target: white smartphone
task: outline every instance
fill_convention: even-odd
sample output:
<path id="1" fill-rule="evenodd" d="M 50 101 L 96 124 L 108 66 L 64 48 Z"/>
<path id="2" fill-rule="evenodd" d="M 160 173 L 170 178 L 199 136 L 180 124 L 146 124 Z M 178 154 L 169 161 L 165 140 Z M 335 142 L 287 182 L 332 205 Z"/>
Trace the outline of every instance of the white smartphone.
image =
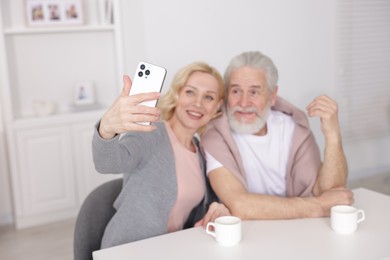
<path id="1" fill-rule="evenodd" d="M 156 92 L 161 92 L 165 78 L 166 74 L 166 69 L 160 66 L 152 64 L 147 62 L 141 61 L 138 65 L 134 76 L 131 88 L 129 95 L 133 95 L 141 93 Z M 143 105 L 153 107 L 157 105 L 157 100 L 152 100 L 150 101 L 146 101 L 139 104 L 139 105 Z"/>
<path id="2" fill-rule="evenodd" d="M 141 93 L 156 92 L 161 92 L 165 78 L 166 74 L 166 69 L 160 66 L 156 65 L 144 61 L 140 61 L 138 65 L 134 76 L 131 88 L 129 95 L 133 95 Z M 143 105 L 153 107 L 155 107 L 157 103 L 157 100 L 152 100 L 148 101 L 142 102 L 137 105 Z M 149 122 L 139 122 L 139 124 L 148 125 L 151 123 Z"/>

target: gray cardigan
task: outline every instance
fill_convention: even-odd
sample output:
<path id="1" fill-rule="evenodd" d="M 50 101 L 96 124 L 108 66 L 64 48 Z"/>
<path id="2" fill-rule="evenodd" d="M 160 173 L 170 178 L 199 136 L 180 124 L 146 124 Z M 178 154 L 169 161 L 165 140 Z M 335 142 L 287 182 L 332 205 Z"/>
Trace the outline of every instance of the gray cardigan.
<path id="1" fill-rule="evenodd" d="M 101 173 L 123 173 L 123 189 L 114 203 L 114 207 L 117 211 L 107 226 L 103 236 L 101 248 L 105 248 L 167 233 L 168 219 L 177 197 L 177 185 L 175 161 L 173 150 L 164 122 L 157 122 L 157 130 L 150 133 L 132 132 L 126 134 L 121 137 L 117 136 L 109 140 L 102 139 L 97 131 L 98 125 L 96 125 L 92 143 L 93 158 L 96 170 Z M 200 166 L 206 178 L 206 192 L 204 200 L 192 210 L 184 228 L 192 227 L 195 222 L 204 216 L 210 203 L 217 200 L 215 195 L 206 176 L 204 159 L 200 151 Z"/>

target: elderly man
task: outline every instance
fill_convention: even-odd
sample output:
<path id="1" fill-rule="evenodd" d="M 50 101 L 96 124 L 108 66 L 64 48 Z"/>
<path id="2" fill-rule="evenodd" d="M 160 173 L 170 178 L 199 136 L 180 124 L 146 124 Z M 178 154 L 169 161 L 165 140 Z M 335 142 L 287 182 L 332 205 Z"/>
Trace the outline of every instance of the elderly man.
<path id="1" fill-rule="evenodd" d="M 304 113 L 277 95 L 278 72 L 271 59 L 259 52 L 245 52 L 233 58 L 225 72 L 225 81 L 227 97 L 225 104 L 225 113 L 209 125 L 203 134 L 201 140 L 206 152 L 208 168 L 208 174 L 212 187 L 223 203 L 230 209 L 231 213 L 244 219 L 284 219 L 328 216 L 331 207 L 337 204 L 353 204 L 353 193 L 344 187 L 347 179 L 347 164 L 343 150 L 338 117 L 338 108 L 336 102 L 324 95 L 318 97 L 307 106 L 308 115 L 320 118 L 322 131 L 325 137 L 325 146 L 323 162 L 321 160 L 319 148 L 310 129 L 308 119 Z"/>

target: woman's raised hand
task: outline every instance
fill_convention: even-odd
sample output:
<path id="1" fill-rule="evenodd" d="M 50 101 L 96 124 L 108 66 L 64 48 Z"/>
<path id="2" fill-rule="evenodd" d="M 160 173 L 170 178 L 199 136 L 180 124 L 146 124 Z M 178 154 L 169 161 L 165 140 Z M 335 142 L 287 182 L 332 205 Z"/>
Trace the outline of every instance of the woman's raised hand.
<path id="1" fill-rule="evenodd" d="M 123 78 L 123 88 L 120 95 L 102 117 L 99 128 L 99 134 L 104 139 L 112 139 L 115 135 L 124 133 L 130 131 L 138 131 L 149 132 L 155 129 L 154 125 L 139 124 L 142 122 L 154 122 L 159 120 L 160 114 L 160 110 L 156 107 L 150 107 L 137 104 L 145 101 L 156 100 L 161 96 L 159 92 L 142 93 L 129 96 L 130 91 L 132 84 L 132 82 L 129 76 L 125 75 Z"/>

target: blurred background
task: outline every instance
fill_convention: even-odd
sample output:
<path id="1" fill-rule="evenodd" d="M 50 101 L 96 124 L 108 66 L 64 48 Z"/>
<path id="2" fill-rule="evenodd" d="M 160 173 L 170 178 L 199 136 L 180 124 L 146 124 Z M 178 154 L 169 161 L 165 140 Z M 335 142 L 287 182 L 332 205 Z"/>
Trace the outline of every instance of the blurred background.
<path id="1" fill-rule="evenodd" d="M 92 180 L 94 173 L 90 155 L 90 141 L 93 125 L 120 92 L 123 74 L 133 75 L 137 62 L 144 60 L 166 67 L 168 72 L 163 90 L 168 87 L 175 72 L 181 67 L 195 60 L 205 61 L 223 72 L 230 59 L 241 52 L 253 50 L 260 51 L 272 58 L 279 70 L 279 94 L 303 110 L 317 95 L 326 94 L 338 101 L 345 149 L 349 164 L 349 181 L 390 173 L 390 2 L 377 0 L 244 0 L 238 1 L 206 0 L 189 1 L 171 0 L 160 1 L 146 0 L 119 1 L 95 0 L 73 1 L 81 4 L 78 24 L 50 21 L 43 25 L 27 19 L 31 7 L 28 0 L 1 0 L 0 47 L 0 225 L 16 224 L 21 228 L 75 217 L 84 197 L 93 187 L 107 179 Z M 94 86 L 89 106 L 78 106 L 74 99 L 74 90 L 85 82 Z M 321 149 L 324 145 L 318 118 L 313 118 L 310 122 Z M 37 101 L 43 102 L 44 112 L 37 111 Z"/>

